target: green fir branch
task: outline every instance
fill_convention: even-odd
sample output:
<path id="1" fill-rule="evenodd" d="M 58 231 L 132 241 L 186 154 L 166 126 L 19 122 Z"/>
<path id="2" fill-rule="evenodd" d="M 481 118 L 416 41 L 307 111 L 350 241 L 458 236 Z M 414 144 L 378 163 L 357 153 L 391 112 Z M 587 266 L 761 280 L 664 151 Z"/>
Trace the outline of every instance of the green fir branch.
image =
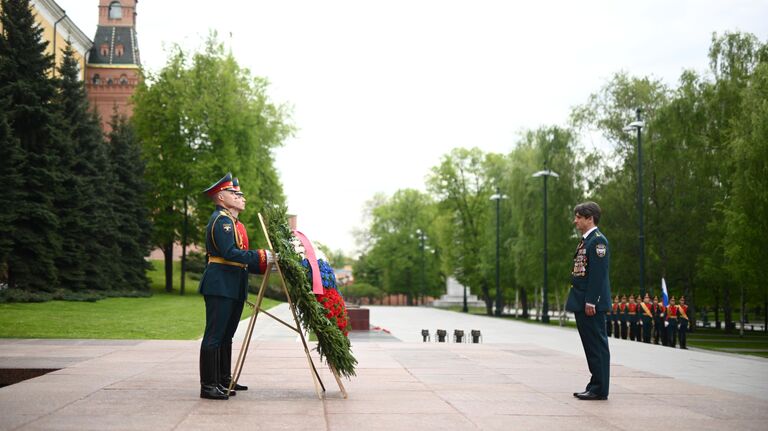
<path id="1" fill-rule="evenodd" d="M 341 375 L 349 378 L 355 375 L 355 366 L 357 362 L 351 352 L 351 344 L 348 337 L 344 335 L 337 325 L 325 316 L 325 310 L 313 293 L 307 270 L 301 263 L 302 259 L 295 251 L 291 242 L 293 233 L 288 223 L 285 206 L 268 207 L 266 213 L 268 231 L 274 250 L 279 256 L 280 268 L 284 277 L 298 317 L 303 327 L 307 328 L 315 334 L 318 341 L 317 350 L 322 360 L 324 360 Z"/>

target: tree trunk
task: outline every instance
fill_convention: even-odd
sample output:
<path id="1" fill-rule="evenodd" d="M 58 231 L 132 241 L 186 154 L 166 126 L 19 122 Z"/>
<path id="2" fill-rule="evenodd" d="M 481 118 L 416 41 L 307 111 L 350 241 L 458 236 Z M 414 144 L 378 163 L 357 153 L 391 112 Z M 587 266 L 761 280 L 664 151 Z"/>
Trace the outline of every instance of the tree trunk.
<path id="1" fill-rule="evenodd" d="M 407 269 L 406 273 L 406 277 L 408 289 L 405 295 L 406 297 L 406 306 L 414 306 L 414 290 L 415 292 L 414 283 L 414 277 L 411 269 Z"/>
<path id="2" fill-rule="evenodd" d="M 165 276 L 165 288 L 166 292 L 172 292 L 173 280 L 173 242 L 172 240 L 162 246 L 164 256 Z"/>
<path id="3" fill-rule="evenodd" d="M 486 312 L 488 316 L 493 316 L 493 299 L 490 297 L 488 284 L 486 280 L 482 280 L 481 283 L 481 289 L 484 299 L 486 306 Z"/>
<path id="4" fill-rule="evenodd" d="M 732 333 L 734 327 L 733 316 L 733 311 L 731 301 L 731 289 L 730 285 L 726 285 L 723 290 L 723 303 L 725 323 L 725 333 Z"/>
<path id="5" fill-rule="evenodd" d="M 721 329 L 721 324 L 719 312 L 720 307 L 719 302 L 719 289 L 715 289 L 715 315 L 716 329 Z"/>
<path id="6" fill-rule="evenodd" d="M 688 282 L 690 286 L 690 297 L 688 302 L 690 310 L 689 316 L 691 317 L 690 326 L 688 330 L 690 332 L 695 332 L 696 328 L 696 312 L 695 289 L 695 284 L 691 282 L 691 275 L 689 274 L 688 278 Z"/>
<path id="7" fill-rule="evenodd" d="M 186 260 L 186 249 L 188 237 L 188 200 L 185 195 L 184 204 L 184 216 L 182 238 L 182 249 L 180 275 L 180 295 L 184 295 L 185 293 Z"/>
<path id="8" fill-rule="evenodd" d="M 522 318 L 527 319 L 529 318 L 528 304 L 527 293 L 526 289 L 523 286 L 520 290 L 520 298 L 522 309 Z"/>

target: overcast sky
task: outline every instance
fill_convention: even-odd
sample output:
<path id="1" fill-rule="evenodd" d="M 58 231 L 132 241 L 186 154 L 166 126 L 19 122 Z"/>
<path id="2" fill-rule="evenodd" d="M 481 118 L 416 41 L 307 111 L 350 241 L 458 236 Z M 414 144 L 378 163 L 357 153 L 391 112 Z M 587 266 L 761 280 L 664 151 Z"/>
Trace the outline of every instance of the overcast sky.
<path id="1" fill-rule="evenodd" d="M 198 0 L 140 0 L 137 9 L 137 33 L 143 66 L 156 71 L 165 64 L 167 46 L 176 43 L 195 50 L 211 29 L 217 30 L 242 65 L 271 82 L 268 92 L 274 102 L 292 105 L 293 121 L 300 131 L 275 153 L 290 212 L 299 215 L 299 226 L 311 239 L 353 255 L 358 251 L 351 230 L 362 227 L 362 205 L 377 192 L 391 194 L 401 188 L 424 189 L 425 178 L 441 157 L 455 147 L 478 147 L 487 152 L 510 152 L 521 131 L 551 124 L 565 125 L 571 108 L 583 103 L 617 71 L 659 78 L 673 86 L 684 69 L 707 71 L 707 52 L 713 32 L 738 31 L 755 33 L 762 42 L 768 38 L 768 1 L 725 0 L 657 1 L 418 1 L 289 1 L 230 0 L 217 2 Z M 81 29 L 92 39 L 98 22 L 98 0 L 56 0 Z"/>

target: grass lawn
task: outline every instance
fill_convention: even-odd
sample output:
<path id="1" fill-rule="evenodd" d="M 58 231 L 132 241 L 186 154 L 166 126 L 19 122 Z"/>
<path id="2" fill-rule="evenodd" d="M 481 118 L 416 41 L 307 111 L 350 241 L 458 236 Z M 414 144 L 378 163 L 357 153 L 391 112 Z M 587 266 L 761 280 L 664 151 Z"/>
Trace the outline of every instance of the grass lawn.
<path id="1" fill-rule="evenodd" d="M 533 319 L 533 313 L 528 320 L 521 317 L 514 318 L 516 317 L 514 315 L 505 314 L 501 318 L 509 319 L 525 323 L 534 324 L 544 324 L 539 320 Z M 469 314 L 474 315 L 488 316 L 485 307 L 468 307 Z M 462 312 L 462 306 L 449 306 L 442 309 L 458 312 Z M 550 320 L 549 325 L 554 326 L 560 326 L 559 319 L 550 315 Z M 563 326 L 567 327 L 576 328 L 575 320 L 572 319 L 565 322 Z"/>
<path id="2" fill-rule="evenodd" d="M 744 337 L 739 337 L 738 330 L 731 334 L 726 334 L 723 330 L 696 328 L 696 332 L 688 334 L 688 346 L 703 349 L 739 354 L 758 356 L 768 358 L 768 334 L 759 331 L 751 332 L 746 332 Z M 516 318 L 513 316 L 504 314 L 503 318 L 530 324 L 543 324 L 542 322 L 531 319 Z M 487 315 L 484 307 L 469 307 L 469 314 L 476 315 Z M 565 327 L 576 328 L 576 324 L 574 320 L 570 320 L 565 323 Z M 461 312 L 461 306 L 452 306 L 445 309 L 457 312 Z M 559 326 L 559 321 L 555 318 L 550 318 L 549 325 Z"/>
<path id="3" fill-rule="evenodd" d="M 697 328 L 695 332 L 688 334 L 688 346 L 693 347 L 731 353 L 745 354 L 768 358 L 768 335 L 764 332 L 746 332 L 744 337 L 740 337 L 737 330 L 731 334 L 725 334 L 722 330 Z"/>
<path id="4" fill-rule="evenodd" d="M 185 340 L 201 338 L 205 323 L 205 310 L 203 297 L 197 293 L 198 281 L 187 277 L 185 296 L 179 295 L 179 263 L 175 261 L 174 276 L 174 291 L 170 293 L 165 292 L 161 261 L 152 261 L 154 268 L 148 274 L 151 281 L 153 296 L 146 298 L 110 298 L 94 302 L 53 301 L 42 303 L 20 303 L 0 304 L 0 338 L 73 338 L 106 339 L 174 339 Z M 279 302 L 265 298 L 262 308 L 269 309 Z M 250 316 L 251 310 L 245 306 L 243 318 Z M 255 302 L 255 294 L 249 299 Z"/>

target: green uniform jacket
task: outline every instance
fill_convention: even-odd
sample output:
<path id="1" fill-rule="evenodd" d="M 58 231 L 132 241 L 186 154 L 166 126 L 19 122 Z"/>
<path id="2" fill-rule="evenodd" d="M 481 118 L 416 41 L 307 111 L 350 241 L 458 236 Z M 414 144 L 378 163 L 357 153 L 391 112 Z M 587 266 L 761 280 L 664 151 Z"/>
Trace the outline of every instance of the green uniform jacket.
<path id="1" fill-rule="evenodd" d="M 595 228 L 577 249 L 574 259 L 574 268 L 572 274 L 572 284 L 566 304 L 566 310 L 573 312 L 584 312 L 586 303 L 594 304 L 598 312 L 608 312 L 611 308 L 611 298 L 609 278 L 609 270 L 610 252 L 608 240 L 599 230 Z"/>
<path id="2" fill-rule="evenodd" d="M 261 273 L 259 269 L 265 267 L 266 261 L 266 255 L 263 250 L 245 250 L 241 249 L 236 237 L 236 222 L 234 217 L 224 208 L 217 206 L 209 219 L 206 229 L 206 250 L 209 256 L 216 256 L 232 262 L 248 265 L 248 269 L 226 264 L 209 262 L 206 267 L 199 286 L 199 293 L 204 295 L 219 296 L 243 301 L 247 299 L 249 269 L 253 272 Z"/>

